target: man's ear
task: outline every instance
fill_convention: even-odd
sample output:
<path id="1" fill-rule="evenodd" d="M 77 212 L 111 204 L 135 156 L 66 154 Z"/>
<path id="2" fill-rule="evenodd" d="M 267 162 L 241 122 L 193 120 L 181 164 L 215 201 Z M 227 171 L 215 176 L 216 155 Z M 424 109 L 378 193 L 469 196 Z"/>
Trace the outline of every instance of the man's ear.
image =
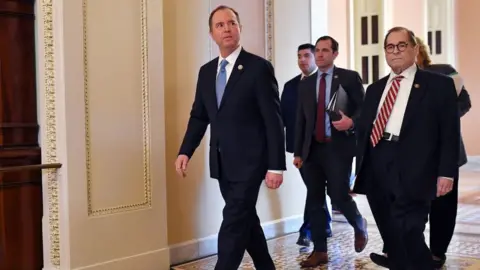
<path id="1" fill-rule="evenodd" d="M 333 53 L 334 60 L 338 55 L 340 53 L 337 51 Z"/>

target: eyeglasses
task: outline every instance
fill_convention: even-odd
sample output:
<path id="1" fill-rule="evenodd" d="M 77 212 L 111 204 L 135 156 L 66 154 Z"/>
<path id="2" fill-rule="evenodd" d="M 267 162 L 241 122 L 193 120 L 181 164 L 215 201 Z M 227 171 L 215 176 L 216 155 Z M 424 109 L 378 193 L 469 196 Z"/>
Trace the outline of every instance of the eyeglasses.
<path id="1" fill-rule="evenodd" d="M 398 51 L 401 52 L 405 51 L 408 46 L 408 43 L 402 42 L 401 42 L 396 45 L 392 44 L 389 44 L 384 47 L 386 48 L 384 48 L 387 53 L 393 53 L 395 50 L 396 47 Z"/>

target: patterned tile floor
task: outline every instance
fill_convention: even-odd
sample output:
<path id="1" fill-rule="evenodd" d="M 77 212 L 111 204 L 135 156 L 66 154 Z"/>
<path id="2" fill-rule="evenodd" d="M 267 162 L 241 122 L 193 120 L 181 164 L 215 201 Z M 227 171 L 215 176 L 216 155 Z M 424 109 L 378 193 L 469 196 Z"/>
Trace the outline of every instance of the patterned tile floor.
<path id="1" fill-rule="evenodd" d="M 340 270 L 361 269 L 365 270 L 376 269 L 384 269 L 373 264 L 370 260 L 368 256 L 370 252 L 378 252 L 382 246 L 382 241 L 376 228 L 369 229 L 370 239 L 366 249 L 361 253 L 356 253 L 353 248 L 353 233 L 349 225 L 342 222 L 336 222 L 333 229 L 334 233 L 334 237 L 329 242 L 330 264 L 316 269 L 336 269 Z M 480 237 L 468 235 L 455 235 L 449 250 L 447 264 L 444 268 L 449 270 L 472 269 L 480 269 Z M 286 236 L 270 240 L 269 243 L 269 248 L 278 270 L 289 270 L 300 269 L 299 262 L 309 254 L 310 249 L 306 248 L 299 248 L 295 243 L 297 239 L 297 234 L 292 234 Z M 215 255 L 201 260 L 176 267 L 173 268 L 176 270 L 191 270 L 195 269 L 204 270 L 213 270 L 217 259 Z M 245 270 L 255 269 L 249 256 L 246 254 L 240 269 Z"/>
<path id="2" fill-rule="evenodd" d="M 460 184 L 459 208 L 457 220 L 456 232 L 453 238 L 447 254 L 448 258 L 447 262 L 443 269 L 454 270 L 480 270 L 480 162 L 476 163 L 471 162 L 462 169 Z M 355 199 L 361 212 L 369 222 L 369 242 L 365 250 L 361 253 L 356 253 L 353 248 L 353 232 L 349 225 L 345 223 L 344 215 L 334 215 L 333 231 L 334 237 L 329 240 L 329 249 L 330 263 L 326 266 L 320 267 L 315 269 L 329 269 L 338 270 L 361 269 L 365 270 L 376 269 L 384 269 L 373 264 L 369 258 L 369 253 L 381 251 L 382 241 L 374 222 L 368 204 L 363 196 L 356 196 Z M 311 251 L 307 248 L 299 248 L 295 243 L 298 236 L 296 233 L 267 241 L 269 248 L 278 270 L 289 270 L 300 269 L 299 264 Z M 193 269 L 206 270 L 213 270 L 216 262 L 216 255 L 201 260 L 174 267 L 175 270 L 189 270 Z M 239 269 L 244 270 L 255 269 L 247 252 Z M 425 234 L 428 240 L 428 225 Z"/>

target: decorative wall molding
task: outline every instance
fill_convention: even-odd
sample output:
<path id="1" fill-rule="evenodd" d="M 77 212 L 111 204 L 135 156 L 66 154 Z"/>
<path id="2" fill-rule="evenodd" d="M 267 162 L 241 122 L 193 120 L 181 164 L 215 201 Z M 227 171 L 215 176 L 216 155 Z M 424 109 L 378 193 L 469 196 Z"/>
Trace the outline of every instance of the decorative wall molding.
<path id="1" fill-rule="evenodd" d="M 143 201 L 104 208 L 95 209 L 92 203 L 92 187 L 91 154 L 90 135 L 89 92 L 89 87 L 88 80 L 89 76 L 88 69 L 88 47 L 87 4 L 88 0 L 83 0 L 83 54 L 84 76 L 85 117 L 86 170 L 87 180 L 87 193 L 88 215 L 91 216 L 105 215 L 122 212 L 135 210 L 143 208 L 150 207 L 152 203 L 150 168 L 150 131 L 149 126 L 150 122 L 149 109 L 148 63 L 147 8 L 147 0 L 141 0 L 141 51 L 142 63 L 141 67 L 142 81 L 142 92 L 143 144 L 143 174 L 144 196 Z"/>
<path id="2" fill-rule="evenodd" d="M 267 60 L 273 63 L 274 49 L 274 0 L 264 0 L 265 6 L 265 44 L 266 50 L 265 55 Z"/>
<path id="3" fill-rule="evenodd" d="M 42 0 L 41 4 L 43 16 L 43 25 L 44 67 L 43 65 L 44 73 L 45 111 L 46 126 L 45 124 L 46 141 L 45 145 L 46 159 L 45 163 L 58 163 L 57 154 L 56 95 L 55 74 L 54 27 L 53 0 Z M 59 190 L 57 178 L 57 171 L 54 169 L 49 169 L 46 173 L 47 181 L 46 181 L 48 192 L 48 218 L 49 228 L 50 250 L 50 260 L 52 265 L 56 267 L 60 267 L 60 250 L 59 215 Z"/>

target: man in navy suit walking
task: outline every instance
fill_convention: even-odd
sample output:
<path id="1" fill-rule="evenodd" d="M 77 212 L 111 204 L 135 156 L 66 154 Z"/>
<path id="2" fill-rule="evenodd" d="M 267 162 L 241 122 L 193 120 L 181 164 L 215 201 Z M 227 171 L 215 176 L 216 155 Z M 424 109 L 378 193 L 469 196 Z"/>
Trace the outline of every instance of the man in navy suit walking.
<path id="1" fill-rule="evenodd" d="M 198 74 L 197 87 L 186 132 L 175 163 L 176 170 L 179 175 L 185 176 L 190 159 L 199 145 L 210 124 L 210 150 L 209 154 L 210 176 L 218 181 L 221 194 L 225 201 L 223 212 L 223 219 L 218 236 L 218 260 L 214 270 L 238 270 L 246 250 L 251 257 L 256 269 L 274 270 L 275 266 L 268 249 L 265 237 L 256 210 L 256 205 L 261 184 L 265 178 L 266 186 L 275 190 L 283 183 L 283 172 L 286 168 L 283 124 L 281 117 L 278 87 L 273 67 L 267 60 L 246 51 L 240 43 L 241 24 L 238 12 L 228 6 L 219 6 L 211 12 L 209 19 L 210 35 L 218 46 L 221 55 L 201 67 Z"/>
<path id="2" fill-rule="evenodd" d="M 298 86 L 299 82 L 317 71 L 314 54 L 315 50 L 315 46 L 311 44 L 307 43 L 299 46 L 297 51 L 298 65 L 302 73 L 298 75 L 286 83 L 283 90 L 281 98 L 281 107 L 282 117 L 286 133 L 286 150 L 289 154 L 294 152 L 294 140 L 298 90 Z M 304 221 L 299 231 L 299 237 L 296 244 L 303 246 L 309 246 L 311 241 L 310 232 L 310 221 L 307 210 L 308 197 L 305 204 L 304 217 Z M 331 237 L 332 234 L 330 226 L 331 218 L 325 201 L 323 208 L 327 216 L 327 236 Z M 303 168 L 299 169 L 302 179 L 304 180 Z"/>

